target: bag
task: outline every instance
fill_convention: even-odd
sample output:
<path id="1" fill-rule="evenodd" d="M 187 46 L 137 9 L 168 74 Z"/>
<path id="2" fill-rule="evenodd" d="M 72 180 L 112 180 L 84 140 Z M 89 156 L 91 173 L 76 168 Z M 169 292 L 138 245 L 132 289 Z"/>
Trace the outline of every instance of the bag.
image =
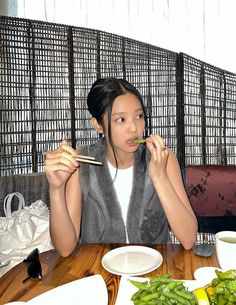
<path id="1" fill-rule="evenodd" d="M 51 241 L 49 230 L 49 210 L 45 203 L 41 200 L 34 202 L 29 206 L 25 206 L 25 200 L 21 193 L 16 192 L 7 195 L 4 200 L 4 212 L 6 217 L 0 217 L 0 277 L 16 265 L 24 260 L 30 252 L 37 248 L 38 248 L 39 252 L 43 252 L 54 248 L 53 247 Z M 11 210 L 11 203 L 14 196 L 18 197 L 19 201 L 17 210 L 13 212 Z"/>

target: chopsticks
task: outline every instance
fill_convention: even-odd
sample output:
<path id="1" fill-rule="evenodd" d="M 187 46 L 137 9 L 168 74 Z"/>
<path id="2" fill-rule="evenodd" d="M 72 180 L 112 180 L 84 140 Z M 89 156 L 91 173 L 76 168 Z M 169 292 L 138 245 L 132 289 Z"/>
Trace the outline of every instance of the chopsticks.
<path id="1" fill-rule="evenodd" d="M 98 165 L 102 165 L 102 162 L 98 161 L 93 157 L 86 156 L 82 155 L 76 155 L 75 158 L 77 161 L 84 163 Z"/>
<path id="2" fill-rule="evenodd" d="M 78 161 L 84 163 L 96 165 L 103 165 L 102 162 L 98 161 L 93 157 L 82 155 L 80 155 L 76 154 L 78 155 L 73 155 L 74 158 Z M 43 154 L 44 155 L 46 156 L 47 152 L 48 151 L 44 151 Z"/>

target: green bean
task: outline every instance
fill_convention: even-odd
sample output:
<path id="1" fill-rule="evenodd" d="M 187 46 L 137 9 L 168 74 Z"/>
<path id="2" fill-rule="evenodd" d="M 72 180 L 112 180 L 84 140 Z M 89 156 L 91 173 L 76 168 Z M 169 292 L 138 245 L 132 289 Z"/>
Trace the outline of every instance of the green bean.
<path id="1" fill-rule="evenodd" d="M 132 295 L 131 300 L 134 301 L 140 298 L 143 293 L 144 290 L 138 290 L 137 292 Z"/>
<path id="2" fill-rule="evenodd" d="M 165 296 L 171 299 L 176 299 L 174 300 L 178 301 L 178 303 L 185 305 L 190 305 L 190 304 L 187 299 L 184 298 L 179 296 L 174 293 L 170 292 L 166 292 L 168 293 L 165 293 Z"/>
<path id="3" fill-rule="evenodd" d="M 166 302 L 166 298 L 165 295 L 161 294 L 159 297 L 159 301 L 160 300 L 164 302 Z"/>
<path id="4" fill-rule="evenodd" d="M 173 280 L 166 285 L 166 289 L 170 290 L 174 290 L 173 289 L 178 287 L 178 286 L 183 284 L 182 280 L 181 282 L 179 281 L 173 281 Z"/>
<path id="5" fill-rule="evenodd" d="M 182 297 L 187 299 L 190 300 L 194 299 L 193 295 L 192 294 L 192 293 L 186 291 L 182 289 L 183 290 L 179 290 L 177 286 L 176 290 L 175 288 L 174 291 L 178 296 L 182 296 Z"/>
<path id="6" fill-rule="evenodd" d="M 144 143 L 147 141 L 144 139 L 136 139 L 131 141 L 134 143 Z"/>
<path id="7" fill-rule="evenodd" d="M 150 279 L 150 282 L 154 282 L 159 281 L 163 279 L 170 279 L 170 275 L 168 274 L 162 274 L 161 276 L 157 277 L 152 277 L 148 278 Z"/>
<path id="8" fill-rule="evenodd" d="M 157 282 L 152 284 L 150 282 L 150 286 L 148 290 L 150 292 L 157 291 L 159 287 L 161 287 L 162 284 Z"/>
<path id="9" fill-rule="evenodd" d="M 146 295 L 149 294 L 149 290 L 142 290 L 142 292 L 139 297 L 139 301 L 140 300 Z"/>
<path id="10" fill-rule="evenodd" d="M 140 300 L 145 301 L 149 301 L 155 299 L 159 298 L 158 297 L 158 293 L 157 292 L 153 293 L 147 294 L 140 299 Z"/>
<path id="11" fill-rule="evenodd" d="M 163 275 L 159 276 L 161 277 L 156 277 L 150 278 L 150 284 L 157 282 L 164 283 L 170 282 L 174 281 L 170 279 L 170 275 L 169 274 L 165 274 Z"/>
<path id="12" fill-rule="evenodd" d="M 134 304 L 135 305 L 156 305 L 156 303 L 157 305 L 156 301 L 148 301 L 150 302 L 141 301 L 137 300 L 139 301 L 135 301 Z M 163 303 L 161 303 L 157 304 L 160 305 Z"/>
<path id="13" fill-rule="evenodd" d="M 133 285 L 139 289 L 146 290 L 150 287 L 150 283 L 149 285 L 148 281 L 143 282 L 133 281 L 135 280 L 130 280 L 130 281 Z"/>

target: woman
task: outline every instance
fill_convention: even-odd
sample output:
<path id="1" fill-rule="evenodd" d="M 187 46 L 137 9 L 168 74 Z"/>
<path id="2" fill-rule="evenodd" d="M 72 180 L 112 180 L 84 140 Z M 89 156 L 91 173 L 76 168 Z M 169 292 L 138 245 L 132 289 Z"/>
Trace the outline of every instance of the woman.
<path id="1" fill-rule="evenodd" d="M 87 99 L 88 109 L 92 116 L 92 126 L 103 136 L 98 142 L 89 146 L 80 147 L 76 152 L 64 140 L 58 149 L 47 154 L 45 164 L 45 170 L 49 183 L 51 207 L 50 227 L 52 240 L 55 247 L 62 256 L 68 256 L 74 249 L 78 241 L 90 243 L 166 243 L 170 242 L 169 229 L 173 232 L 185 249 L 190 249 L 196 241 L 197 221 L 186 194 L 177 160 L 172 151 L 165 148 L 163 139 L 158 135 L 147 136 L 145 144 L 136 143 L 135 140 L 142 138 L 145 130 L 145 111 L 141 95 L 135 87 L 125 80 L 112 78 L 97 80 L 92 86 Z M 78 152 L 82 155 L 92 156 L 101 161 L 103 165 L 98 166 L 79 163 L 75 158 Z"/>

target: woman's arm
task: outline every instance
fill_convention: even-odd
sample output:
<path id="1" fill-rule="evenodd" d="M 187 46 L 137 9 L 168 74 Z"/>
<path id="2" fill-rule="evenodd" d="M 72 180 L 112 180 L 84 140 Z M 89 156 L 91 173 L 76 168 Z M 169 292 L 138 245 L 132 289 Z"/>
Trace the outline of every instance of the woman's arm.
<path id="1" fill-rule="evenodd" d="M 74 158 L 75 151 L 63 141 L 61 146 L 56 150 L 47 154 L 45 164 L 45 171 L 49 182 L 50 204 L 50 232 L 53 244 L 57 251 L 63 256 L 68 256 L 74 249 L 79 239 L 80 229 L 82 197 L 80 188 L 78 162 Z"/>
<path id="2" fill-rule="evenodd" d="M 79 182 L 79 174 L 77 170 L 76 172 L 72 174 L 65 187 L 63 190 L 59 189 L 50 189 L 50 232 L 52 240 L 54 246 L 57 250 L 62 256 L 67 256 L 71 254 L 75 247 L 78 241 L 80 232 L 81 212 L 82 208 L 81 205 L 82 199 Z"/>
<path id="3" fill-rule="evenodd" d="M 168 149 L 163 150 L 164 144 L 162 139 L 158 136 L 150 136 L 150 140 L 148 141 L 147 145 L 151 153 L 151 159 L 149 165 L 149 173 L 159 197 L 171 229 L 174 234 L 181 243 L 185 249 L 190 249 L 196 241 L 196 238 L 198 226 L 197 221 L 191 206 L 184 187 L 178 162 L 172 151 Z"/>

